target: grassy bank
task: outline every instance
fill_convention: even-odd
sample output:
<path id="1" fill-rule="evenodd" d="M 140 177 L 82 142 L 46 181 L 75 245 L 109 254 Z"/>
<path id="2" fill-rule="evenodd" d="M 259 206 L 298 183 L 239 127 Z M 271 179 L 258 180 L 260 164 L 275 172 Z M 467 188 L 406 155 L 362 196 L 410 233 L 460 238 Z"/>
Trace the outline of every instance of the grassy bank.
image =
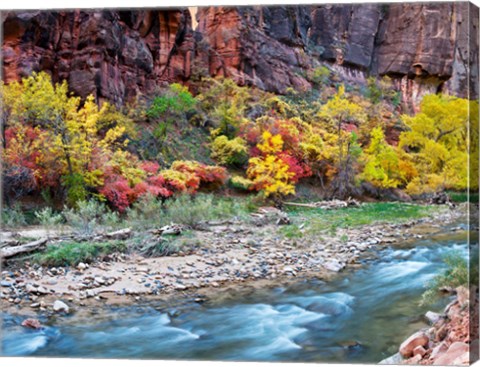
<path id="1" fill-rule="evenodd" d="M 303 234 L 315 235 L 327 232 L 334 235 L 337 229 L 345 229 L 368 225 L 375 223 L 402 223 L 414 219 L 418 219 L 429 215 L 435 212 L 436 207 L 431 205 L 422 205 L 406 203 L 386 202 L 379 202 L 375 203 L 365 203 L 358 207 L 351 207 L 327 210 L 323 209 L 311 208 L 292 207 L 288 208 L 288 213 L 293 223 L 281 230 L 288 237 L 294 237 L 296 232 L 299 236 L 302 232 L 300 227 L 304 228 Z"/>

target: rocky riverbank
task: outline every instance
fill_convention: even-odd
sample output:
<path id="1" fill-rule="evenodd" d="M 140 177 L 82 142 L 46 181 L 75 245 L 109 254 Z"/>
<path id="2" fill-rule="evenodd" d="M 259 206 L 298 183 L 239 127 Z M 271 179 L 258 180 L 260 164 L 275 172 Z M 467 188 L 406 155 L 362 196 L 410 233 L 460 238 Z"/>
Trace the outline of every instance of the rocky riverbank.
<path id="1" fill-rule="evenodd" d="M 2 308 L 10 313 L 35 314 L 71 313 L 83 306 L 114 302 L 137 302 L 149 297 L 161 297 L 178 294 L 204 297 L 209 294 L 204 289 L 218 289 L 227 286 L 262 280 L 278 281 L 304 277 L 328 278 L 346 267 L 361 266 L 360 261 L 375 254 L 375 247 L 402 241 L 416 240 L 423 236 L 444 231 L 447 224 L 455 222 L 465 215 L 465 209 L 453 210 L 440 206 L 436 215 L 399 224 L 379 224 L 339 230 L 333 235 L 326 234 L 320 238 L 307 237 L 299 239 L 289 239 L 278 235 L 279 221 L 254 225 L 241 222 L 218 223 L 194 232 L 199 245 L 187 254 L 149 258 L 134 254 L 115 254 L 107 256 L 104 260 L 87 264 L 81 263 L 75 267 L 44 267 L 26 262 L 20 265 L 11 263 L 3 270 L 0 291 Z M 453 231 L 462 228 L 451 226 Z"/>
<path id="2" fill-rule="evenodd" d="M 475 285 L 469 289 L 462 286 L 454 290 L 455 297 L 445 308 L 442 313 L 427 312 L 425 317 L 431 325 L 430 327 L 416 332 L 404 341 L 399 348 L 399 352 L 391 357 L 384 360 L 381 364 L 450 365 L 468 365 L 478 359 L 478 306 L 478 289 Z"/>

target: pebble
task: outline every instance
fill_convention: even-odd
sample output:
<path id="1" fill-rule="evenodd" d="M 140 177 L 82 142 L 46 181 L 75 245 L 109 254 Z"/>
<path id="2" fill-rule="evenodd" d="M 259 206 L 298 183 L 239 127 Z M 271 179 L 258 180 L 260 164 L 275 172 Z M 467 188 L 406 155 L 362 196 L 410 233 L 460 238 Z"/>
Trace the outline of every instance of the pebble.
<path id="1" fill-rule="evenodd" d="M 53 305 L 53 310 L 56 312 L 62 312 L 69 313 L 70 307 L 67 305 L 63 302 L 59 300 L 56 300 Z"/>

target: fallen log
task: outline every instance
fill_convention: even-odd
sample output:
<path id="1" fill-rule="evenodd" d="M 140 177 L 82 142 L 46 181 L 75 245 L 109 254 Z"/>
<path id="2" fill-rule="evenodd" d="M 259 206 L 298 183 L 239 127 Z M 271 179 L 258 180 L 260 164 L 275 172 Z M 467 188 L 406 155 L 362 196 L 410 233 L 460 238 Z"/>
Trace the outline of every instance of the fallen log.
<path id="1" fill-rule="evenodd" d="M 12 238 L 8 238 L 6 239 L 2 239 L 0 242 L 0 248 L 2 248 L 12 246 L 16 246 L 20 244 L 20 242 L 16 239 Z"/>
<path id="2" fill-rule="evenodd" d="M 148 231 L 151 233 L 157 235 L 179 235 L 183 232 L 184 228 L 184 226 L 178 224 L 174 224 L 172 223 L 171 225 L 167 225 L 159 229 L 155 229 Z"/>
<path id="3" fill-rule="evenodd" d="M 35 241 L 22 245 L 2 248 L 0 251 L 0 258 L 7 258 L 15 256 L 20 254 L 25 253 L 31 252 L 43 246 L 47 243 L 47 240 L 48 239 L 45 238 Z"/>
<path id="4" fill-rule="evenodd" d="M 106 237 L 110 239 L 121 240 L 128 239 L 131 235 L 131 229 L 129 228 L 125 228 L 127 229 L 123 229 L 116 231 L 107 233 L 105 236 Z"/>

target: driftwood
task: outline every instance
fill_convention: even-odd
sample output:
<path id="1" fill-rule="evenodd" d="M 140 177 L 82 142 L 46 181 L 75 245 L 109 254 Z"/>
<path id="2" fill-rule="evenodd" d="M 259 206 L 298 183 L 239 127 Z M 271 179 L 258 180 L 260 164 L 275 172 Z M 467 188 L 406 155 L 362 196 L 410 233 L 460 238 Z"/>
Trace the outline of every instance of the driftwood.
<path id="1" fill-rule="evenodd" d="M 131 229 L 129 228 L 125 228 L 127 229 L 123 229 L 116 231 L 107 233 L 105 236 L 105 237 L 109 239 L 122 240 L 128 239 L 131 235 Z"/>
<path id="2" fill-rule="evenodd" d="M 183 232 L 184 226 L 171 223 L 173 224 L 167 225 L 159 229 L 155 229 L 148 231 L 151 233 L 157 235 L 179 235 Z"/>
<path id="3" fill-rule="evenodd" d="M 325 201 L 310 203 L 303 203 L 285 202 L 282 204 L 289 206 L 293 206 L 311 208 L 316 208 L 329 210 L 330 209 L 334 209 L 360 206 L 360 204 L 357 200 L 351 199 L 345 200 L 347 201 L 337 200 Z"/>
<path id="4" fill-rule="evenodd" d="M 254 224 L 258 226 L 265 225 L 271 223 L 275 223 L 278 225 L 282 225 L 291 224 L 287 214 L 281 210 L 274 207 L 260 207 L 256 213 L 252 213 L 251 216 L 254 220 Z"/>
<path id="5" fill-rule="evenodd" d="M 31 252 L 43 246 L 47 243 L 47 239 L 43 237 L 43 239 L 38 240 L 22 245 L 2 248 L 0 251 L 0 257 L 3 258 L 7 258 L 15 256 L 20 254 L 25 253 Z"/>
<path id="6" fill-rule="evenodd" d="M 2 248 L 12 246 L 16 246 L 20 244 L 20 243 L 17 239 L 13 238 L 5 238 L 7 239 L 2 239 L 0 242 L 0 248 Z"/>

